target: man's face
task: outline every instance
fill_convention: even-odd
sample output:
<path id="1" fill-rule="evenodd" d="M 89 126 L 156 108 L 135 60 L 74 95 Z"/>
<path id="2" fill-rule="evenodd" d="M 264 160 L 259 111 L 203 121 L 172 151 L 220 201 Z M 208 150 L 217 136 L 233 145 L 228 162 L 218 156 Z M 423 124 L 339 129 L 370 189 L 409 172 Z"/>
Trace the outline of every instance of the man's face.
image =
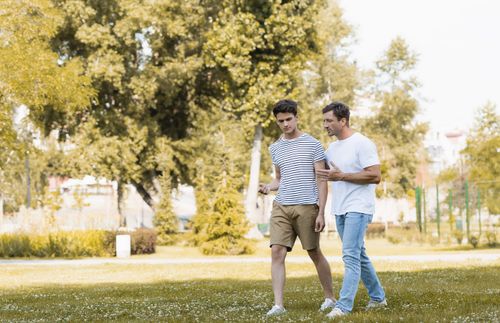
<path id="1" fill-rule="evenodd" d="M 297 117 L 292 113 L 283 113 L 281 112 L 276 115 L 276 121 L 278 125 L 284 134 L 289 134 L 295 131 L 297 127 Z"/>
<path id="2" fill-rule="evenodd" d="M 327 111 L 329 112 L 323 114 L 323 121 L 324 127 L 327 131 L 329 136 L 338 136 L 341 132 L 346 123 L 346 119 L 344 118 L 340 119 L 339 121 L 333 112 L 334 111 Z"/>

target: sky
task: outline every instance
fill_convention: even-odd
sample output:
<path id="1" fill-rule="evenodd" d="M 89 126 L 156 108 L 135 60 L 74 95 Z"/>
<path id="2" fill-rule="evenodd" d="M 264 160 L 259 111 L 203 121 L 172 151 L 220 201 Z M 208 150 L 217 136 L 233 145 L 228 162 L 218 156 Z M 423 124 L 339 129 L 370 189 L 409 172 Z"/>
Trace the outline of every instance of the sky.
<path id="1" fill-rule="evenodd" d="M 419 92 L 423 98 L 420 102 L 421 114 L 417 120 L 430 122 L 431 131 L 440 133 L 458 130 L 466 131 L 474 125 L 475 111 L 489 101 L 496 104 L 496 108 L 500 113 L 500 1 L 494 0 L 338 0 L 348 23 L 354 27 L 357 41 L 351 48 L 354 57 L 361 68 L 373 68 L 376 60 L 381 57 L 393 38 L 399 36 L 403 37 L 409 45 L 410 49 L 418 54 L 419 60 L 414 73 L 422 85 Z"/>

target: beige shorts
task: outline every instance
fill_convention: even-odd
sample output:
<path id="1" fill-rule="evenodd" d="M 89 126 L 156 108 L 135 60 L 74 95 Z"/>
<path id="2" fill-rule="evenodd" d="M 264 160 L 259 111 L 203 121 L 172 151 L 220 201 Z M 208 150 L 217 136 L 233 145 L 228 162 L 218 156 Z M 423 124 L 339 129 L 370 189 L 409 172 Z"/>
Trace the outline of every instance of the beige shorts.
<path id="1" fill-rule="evenodd" d="M 315 222 L 318 215 L 319 206 L 315 204 L 301 205 L 284 205 L 274 202 L 270 222 L 270 246 L 275 244 L 287 247 L 287 251 L 291 251 L 298 235 L 304 250 L 312 250 L 319 247 L 320 232 L 315 232 Z"/>

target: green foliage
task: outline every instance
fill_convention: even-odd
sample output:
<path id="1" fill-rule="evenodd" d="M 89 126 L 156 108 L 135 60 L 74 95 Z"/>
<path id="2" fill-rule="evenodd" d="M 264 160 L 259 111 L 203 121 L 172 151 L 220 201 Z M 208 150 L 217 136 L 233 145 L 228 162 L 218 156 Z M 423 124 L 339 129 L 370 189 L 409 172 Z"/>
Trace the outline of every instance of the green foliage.
<path id="1" fill-rule="evenodd" d="M 0 235 L 0 257 L 90 257 L 111 256 L 115 255 L 116 232 L 96 230 L 89 230 L 87 231 L 61 231 L 52 233 L 45 235 L 36 235 L 24 233 L 12 234 L 4 234 Z M 156 248 L 156 232 L 151 229 L 146 229 L 142 228 L 131 233 L 131 254 L 147 254 L 154 253 Z"/>
<path id="2" fill-rule="evenodd" d="M 170 193 L 170 178 L 163 176 L 160 179 L 163 192 L 161 199 L 156 209 L 153 221 L 155 227 L 158 234 L 158 245 L 170 245 L 175 243 L 175 234 L 178 230 L 178 220 L 176 216 L 173 211 Z"/>
<path id="3" fill-rule="evenodd" d="M 94 256 L 104 256 L 109 255 L 104 242 L 106 234 L 104 231 L 76 231 L 72 232 L 58 232 L 45 235 L 32 235 L 24 233 L 20 234 L 4 234 L 0 235 L 0 257 L 71 257 Z"/>
<path id="4" fill-rule="evenodd" d="M 500 214 L 500 208 L 499 200 L 500 192 L 500 155 L 498 150 L 500 146 L 500 117 L 496 111 L 496 105 L 489 103 L 478 109 L 475 125 L 467 138 L 467 146 L 462 152 L 466 159 L 469 176 L 469 180 L 475 184 L 481 193 L 481 198 L 491 214 Z"/>
<path id="5" fill-rule="evenodd" d="M 143 228 L 139 228 L 131 233 L 131 254 L 150 254 L 155 253 L 157 241 L 157 235 L 155 230 Z"/>
<path id="6" fill-rule="evenodd" d="M 244 235 L 248 232 L 249 226 L 245 216 L 243 207 L 241 203 L 241 194 L 237 192 L 231 184 L 222 182 L 216 192 L 210 208 L 204 213 L 198 213 L 193 220 L 193 230 L 197 234 L 196 241 L 200 248 L 204 254 L 227 254 L 232 255 L 253 253 L 255 250 L 252 242 L 245 239 Z"/>
<path id="7" fill-rule="evenodd" d="M 0 98 L 4 104 L 16 105 L 25 104 L 30 108 L 30 118 L 47 134 L 52 129 L 59 129 L 64 130 L 65 125 L 74 122 L 79 112 L 88 105 L 93 92 L 90 86 L 90 79 L 84 75 L 82 63 L 77 59 L 68 59 L 61 57 L 51 49 L 49 42 L 63 22 L 62 12 L 53 6 L 50 0 L 14 1 L 4 0 L 1 5 L 2 11 L 0 18 L 0 72 Z"/>
<path id="8" fill-rule="evenodd" d="M 453 237 L 456 239 L 458 244 L 461 244 L 464 237 L 464 232 L 461 230 L 454 230 L 452 233 Z"/>
<path id="9" fill-rule="evenodd" d="M 419 110 L 419 104 L 415 93 L 418 83 L 411 73 L 417 63 L 417 55 L 411 52 L 403 38 L 395 38 L 382 58 L 377 62 L 376 79 L 377 85 L 371 90 L 376 106 L 374 115 L 364 120 L 362 126 L 362 131 L 375 141 L 378 147 L 381 162 L 382 178 L 386 183 L 388 196 L 399 198 L 407 196 L 408 192 L 415 186 L 416 170 L 422 155 L 422 142 L 427 129 L 427 125 L 415 122 L 415 118 Z"/>
<path id="10" fill-rule="evenodd" d="M 489 231 L 487 231 L 485 235 L 486 235 L 487 240 L 487 244 L 488 246 L 493 248 L 497 246 L 497 236 L 495 231 L 493 230 Z"/>

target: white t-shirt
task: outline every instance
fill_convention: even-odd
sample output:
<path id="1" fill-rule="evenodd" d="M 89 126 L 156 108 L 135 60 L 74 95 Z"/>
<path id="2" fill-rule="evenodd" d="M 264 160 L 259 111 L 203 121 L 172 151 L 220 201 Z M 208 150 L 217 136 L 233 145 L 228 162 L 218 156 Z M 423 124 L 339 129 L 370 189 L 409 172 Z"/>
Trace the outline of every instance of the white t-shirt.
<path id="1" fill-rule="evenodd" d="M 370 139 L 359 133 L 355 133 L 343 140 L 339 140 L 330 144 L 326 152 L 326 157 L 329 164 L 331 160 L 343 173 L 356 173 L 361 171 L 367 167 L 380 164 L 375 144 Z M 343 181 L 334 181 L 332 184 L 332 215 L 342 215 L 349 212 L 356 212 L 368 214 L 374 214 L 375 206 L 375 190 L 376 184 L 359 184 Z"/>

